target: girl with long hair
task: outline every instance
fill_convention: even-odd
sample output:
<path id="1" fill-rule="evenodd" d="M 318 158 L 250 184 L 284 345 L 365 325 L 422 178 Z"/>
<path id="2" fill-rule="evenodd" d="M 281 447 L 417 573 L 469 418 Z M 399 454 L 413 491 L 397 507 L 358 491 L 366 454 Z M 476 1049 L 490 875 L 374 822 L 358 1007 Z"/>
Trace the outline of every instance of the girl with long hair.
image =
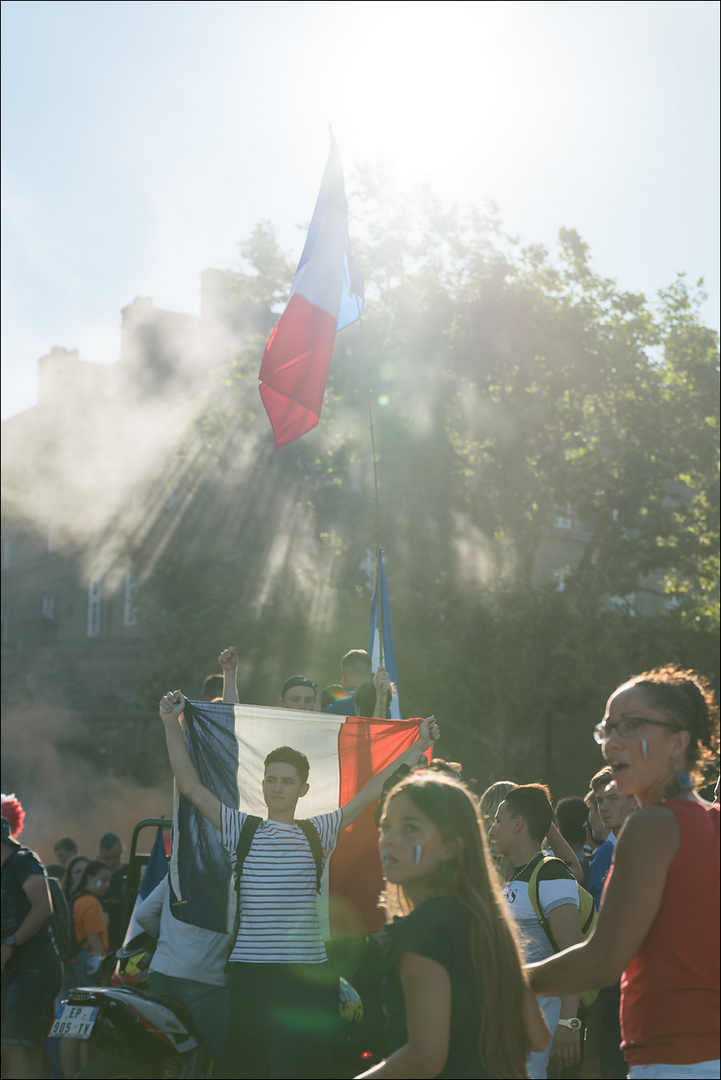
<path id="1" fill-rule="evenodd" d="M 107 927 L 108 920 L 101 901 L 110 884 L 111 870 L 105 863 L 99 860 L 90 861 L 83 871 L 76 891 L 73 898 L 73 924 L 75 935 L 79 948 L 72 962 L 73 972 L 80 985 L 101 985 L 101 963 L 109 948 Z"/>
<path id="2" fill-rule="evenodd" d="M 703 801 L 694 789 L 703 765 L 714 761 L 718 745 L 718 710 L 705 678 L 671 665 L 636 676 L 618 688 L 609 699 L 604 718 L 593 732 L 612 771 L 611 779 L 619 793 L 636 796 L 641 808 L 628 817 L 620 833 L 595 932 L 587 941 L 528 968 L 536 994 L 572 994 L 613 983 L 621 976 L 622 1046 L 633 1077 L 719 1077 L 719 805 Z"/>
<path id="3" fill-rule="evenodd" d="M 71 904 L 75 893 L 79 886 L 81 877 L 87 866 L 90 860 L 86 857 L 81 855 L 77 855 L 71 859 L 65 869 L 61 885 L 64 896 L 69 905 Z"/>
<path id="4" fill-rule="evenodd" d="M 550 1035 L 524 975 L 514 928 L 506 912 L 474 798 L 460 781 L 427 770 L 401 781 L 390 793 L 381 820 L 380 853 L 387 885 L 383 900 L 391 923 L 384 930 L 384 1008 L 387 1016 L 390 1054 L 386 1060 L 365 1073 L 362 1077 L 447 1077 L 456 1080 L 481 1077 L 526 1078 L 526 1052 L 546 1047 Z"/>

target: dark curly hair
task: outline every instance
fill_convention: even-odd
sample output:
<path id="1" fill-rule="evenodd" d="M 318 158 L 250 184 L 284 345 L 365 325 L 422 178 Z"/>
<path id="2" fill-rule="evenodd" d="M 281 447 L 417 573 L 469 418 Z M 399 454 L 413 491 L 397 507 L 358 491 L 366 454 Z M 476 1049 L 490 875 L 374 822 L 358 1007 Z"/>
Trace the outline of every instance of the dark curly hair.
<path id="1" fill-rule="evenodd" d="M 668 664 L 663 667 L 644 672 L 630 679 L 625 685 L 642 689 L 650 704 L 655 708 L 664 713 L 683 730 L 687 730 L 691 738 L 686 753 L 688 769 L 696 781 L 702 780 L 707 769 L 716 764 L 719 742 L 719 709 L 707 678 L 692 670 L 685 670 L 673 664 Z"/>

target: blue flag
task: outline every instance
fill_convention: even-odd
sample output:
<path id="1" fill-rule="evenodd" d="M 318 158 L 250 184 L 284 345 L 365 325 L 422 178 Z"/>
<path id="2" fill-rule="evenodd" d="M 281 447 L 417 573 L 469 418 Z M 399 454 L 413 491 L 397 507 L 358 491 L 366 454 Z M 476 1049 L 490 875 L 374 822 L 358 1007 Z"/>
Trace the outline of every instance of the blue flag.
<path id="1" fill-rule="evenodd" d="M 145 899 L 150 893 L 162 880 L 168 872 L 168 862 L 165 849 L 164 838 L 164 832 L 163 828 L 158 828 L 156 836 L 138 892 L 139 899 Z"/>
<path id="2" fill-rule="evenodd" d="M 141 901 L 145 899 L 162 880 L 168 872 L 168 861 L 166 855 L 162 828 L 158 828 L 156 836 L 137 895 L 126 932 L 123 944 L 126 944 L 142 932 L 142 928 L 136 921 L 135 912 Z"/>
<path id="3" fill-rule="evenodd" d="M 383 652 L 383 664 L 395 689 L 390 708 L 391 719 L 401 720 L 397 682 L 397 673 L 389 604 L 383 560 L 383 551 L 379 556 L 378 573 L 371 613 L 368 652 L 371 657 L 373 670 L 377 670 L 380 664 L 379 603 L 379 588 L 380 590 L 380 626 L 382 634 Z"/>

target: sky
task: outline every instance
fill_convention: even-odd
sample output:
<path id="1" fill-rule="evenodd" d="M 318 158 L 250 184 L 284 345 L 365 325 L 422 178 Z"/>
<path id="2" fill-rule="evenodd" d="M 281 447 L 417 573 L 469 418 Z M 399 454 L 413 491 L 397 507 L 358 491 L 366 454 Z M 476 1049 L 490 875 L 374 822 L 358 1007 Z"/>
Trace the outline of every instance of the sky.
<path id="1" fill-rule="evenodd" d="M 2 4 L 2 418 L 36 404 L 37 360 L 54 346 L 78 349 L 82 359 L 111 364 L 120 354 L 120 309 L 139 296 L 151 296 L 156 307 L 198 314 L 202 269 L 241 269 L 237 246 L 260 220 L 272 222 L 291 260 L 299 258 L 327 155 L 329 122 L 340 145 L 349 190 L 351 235 L 353 170 L 368 163 L 392 173 L 403 187 L 424 178 L 446 203 L 497 203 L 507 232 L 529 243 L 553 244 L 560 228 L 575 228 L 589 244 L 595 270 L 650 298 L 681 272 L 705 282 L 704 321 L 719 328 L 718 5 L 714 2 L 433 2 L 289 3 L 5 0 Z"/>

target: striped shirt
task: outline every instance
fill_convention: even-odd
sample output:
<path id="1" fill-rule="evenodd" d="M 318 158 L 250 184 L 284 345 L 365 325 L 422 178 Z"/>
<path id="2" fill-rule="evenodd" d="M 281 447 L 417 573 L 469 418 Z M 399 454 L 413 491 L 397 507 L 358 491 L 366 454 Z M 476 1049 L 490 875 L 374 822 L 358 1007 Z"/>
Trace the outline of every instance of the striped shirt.
<path id="1" fill-rule="evenodd" d="M 316 865 L 308 842 L 298 824 L 286 824 L 264 819 L 258 827 L 242 868 L 240 916 L 238 935 L 230 956 L 231 962 L 269 963 L 321 963 L 327 960 L 320 929 L 317 904 Z M 231 867 L 235 870 L 237 844 L 248 814 L 221 806 L 221 842 L 231 857 Z M 318 831 L 325 863 L 336 846 L 340 830 L 342 810 L 309 819 Z"/>

